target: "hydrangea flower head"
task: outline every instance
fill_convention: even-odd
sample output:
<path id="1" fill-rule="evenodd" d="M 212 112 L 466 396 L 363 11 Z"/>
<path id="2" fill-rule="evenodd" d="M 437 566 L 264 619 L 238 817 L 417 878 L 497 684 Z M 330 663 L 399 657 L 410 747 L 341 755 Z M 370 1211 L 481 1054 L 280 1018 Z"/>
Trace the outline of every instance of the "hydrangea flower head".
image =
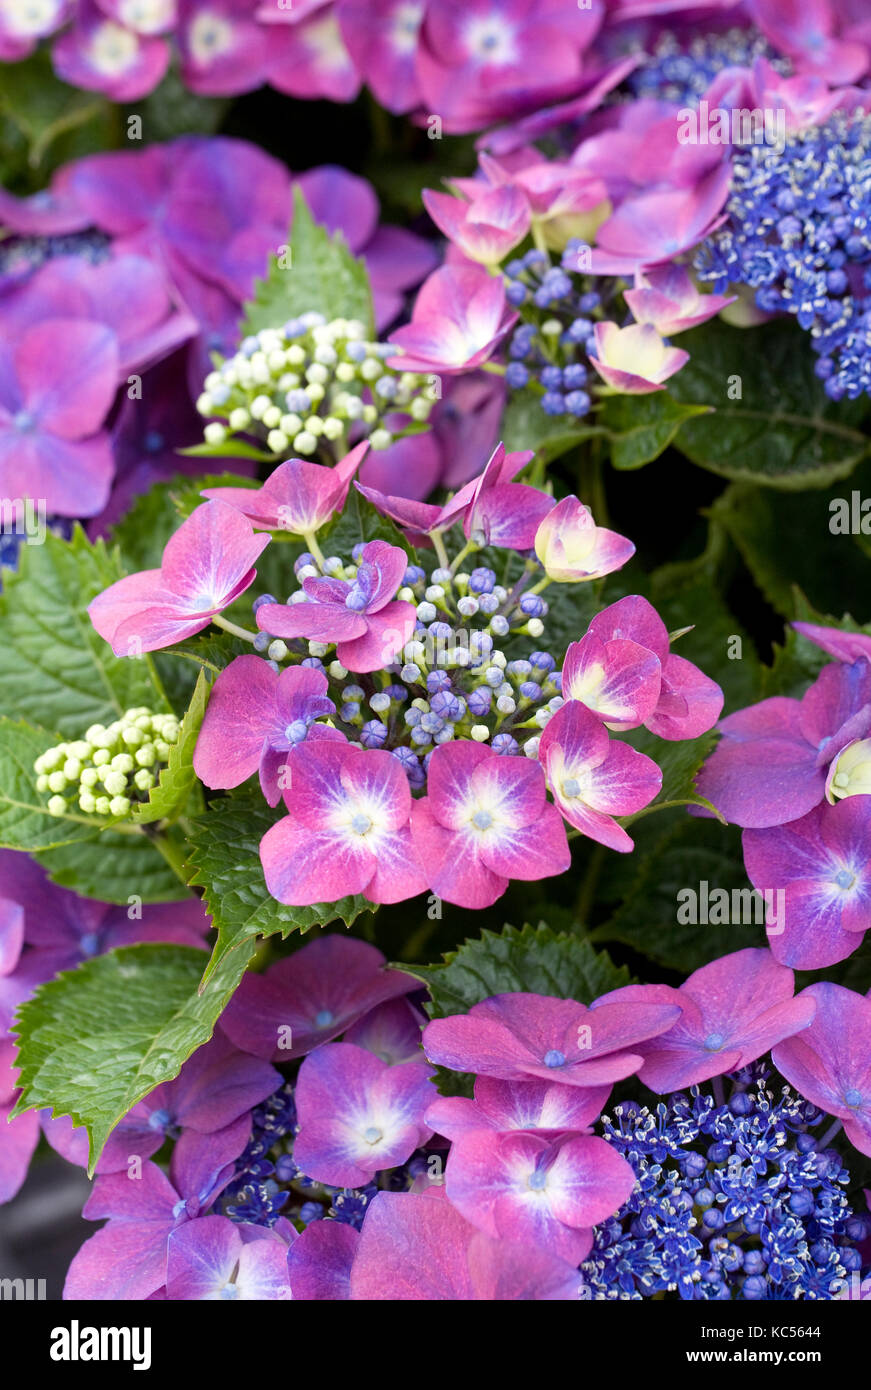
<path id="1" fill-rule="evenodd" d="M 871 800 L 866 796 L 849 797 L 832 807 L 822 803 L 807 814 L 784 825 L 744 830 L 742 838 L 745 867 L 752 884 L 762 892 L 776 884 L 784 893 L 776 923 L 768 923 L 770 947 L 776 959 L 796 969 L 818 969 L 840 961 L 857 949 L 871 923 L 871 864 L 867 853 L 871 828 Z"/>
<path id="2" fill-rule="evenodd" d="M 607 1140 L 632 1164 L 638 1181 L 626 1205 L 597 1229 L 591 1254 L 582 1267 L 588 1298 L 615 1300 L 640 1299 L 674 1291 L 683 1300 L 782 1300 L 832 1298 L 862 1262 L 855 1237 L 865 1224 L 853 1222 L 846 1192 L 850 1177 L 837 1153 L 812 1131 L 824 1119 L 819 1110 L 786 1087 L 758 1063 L 736 1075 L 729 1099 L 715 1098 L 698 1085 L 658 1103 L 654 1111 L 631 1101 L 620 1102 L 603 1121 Z"/>
<path id="3" fill-rule="evenodd" d="M 600 322 L 595 325 L 596 353 L 589 356 L 593 365 L 608 385 L 622 394 L 645 394 L 664 389 L 664 383 L 689 360 L 689 354 L 681 349 L 667 347 L 653 323 L 646 322 L 621 328 L 614 323 Z"/>
<path id="4" fill-rule="evenodd" d="M 212 501 L 198 506 L 166 544 L 160 569 L 145 571 L 120 579 L 91 602 L 88 611 L 95 628 L 119 656 L 159 649 L 204 630 L 214 617 L 250 586 L 256 576 L 255 561 L 269 543 L 269 536 L 256 536 L 249 521 L 234 509 L 219 501 Z"/>
<path id="5" fill-rule="evenodd" d="M 575 1001 L 522 993 L 498 995 L 473 1006 L 468 1014 L 433 1020 L 424 1031 L 424 1049 L 430 1060 L 458 1071 L 469 1071 L 510 1081 L 533 1078 L 576 1087 L 600 1087 L 635 1073 L 643 1060 L 634 1045 L 665 1032 L 679 1016 L 680 1006 L 674 1002 L 606 1002 L 592 1010 Z"/>
<path id="6" fill-rule="evenodd" d="M 293 955 L 272 965 L 264 975 L 246 974 L 221 1018 L 221 1028 L 241 1048 L 263 1058 L 282 1061 L 300 1057 L 349 1029 L 380 1004 L 419 988 L 419 982 L 401 971 L 389 969 L 381 951 L 366 942 L 340 935 L 329 935 L 303 945 Z"/>
<path id="7" fill-rule="evenodd" d="M 281 797 L 280 772 L 288 752 L 309 736 L 342 740 L 340 732 L 314 722 L 317 718 L 335 713 L 335 705 L 326 695 L 327 681 L 322 671 L 305 667 L 290 667 L 278 672 L 259 656 L 237 656 L 220 674 L 213 686 L 194 754 L 194 770 L 201 781 L 211 788 L 228 788 L 240 785 L 255 771 L 259 771 L 261 787 L 269 805 L 277 805 Z"/>
<path id="8" fill-rule="evenodd" d="M 316 1180 L 342 1187 L 363 1186 L 379 1171 L 400 1165 L 431 1136 L 423 1116 L 436 1093 L 429 1066 L 422 1060 L 390 1065 L 365 1049 L 343 1041 L 321 1047 L 304 1059 L 294 1092 L 300 1129 L 294 1143 L 294 1158 L 305 1173 Z"/>
<path id="9" fill-rule="evenodd" d="M 777 962 L 768 950 L 750 948 L 724 956 L 693 972 L 677 991 L 662 985 L 630 985 L 602 997 L 603 1002 L 673 1002 L 681 1007 L 681 1015 L 668 1031 L 638 1046 L 645 1059 L 639 1074 L 644 1083 L 661 1095 L 747 1066 L 780 1041 L 807 1028 L 814 1016 L 814 1005 L 805 992 L 795 999 L 793 972 Z"/>
<path id="10" fill-rule="evenodd" d="M 475 909 L 493 903 L 505 891 L 510 877 L 529 881 L 564 871 L 570 864 L 570 854 L 559 814 L 546 800 L 544 775 L 537 763 L 521 757 L 500 757 L 488 746 L 469 741 L 445 744 L 436 748 L 429 763 L 426 797 L 414 802 L 411 821 L 414 850 L 421 865 L 426 867 L 428 887 L 444 900 Z"/>

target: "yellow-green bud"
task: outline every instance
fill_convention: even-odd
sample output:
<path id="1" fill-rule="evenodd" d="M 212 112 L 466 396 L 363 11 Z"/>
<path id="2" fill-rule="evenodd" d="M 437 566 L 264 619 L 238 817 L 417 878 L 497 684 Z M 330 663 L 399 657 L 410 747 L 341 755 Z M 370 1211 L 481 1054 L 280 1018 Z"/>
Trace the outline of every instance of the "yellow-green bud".
<path id="1" fill-rule="evenodd" d="M 53 816 L 60 816 L 65 814 L 67 808 L 67 804 L 64 798 L 59 795 L 53 795 L 49 800 L 47 806 L 48 813 Z"/>
<path id="2" fill-rule="evenodd" d="M 67 779 L 62 771 L 55 771 L 50 774 L 48 778 L 48 787 L 54 793 L 59 793 L 65 790 L 67 785 Z"/>
<path id="3" fill-rule="evenodd" d="M 115 795 L 110 802 L 110 813 L 114 816 L 125 816 L 130 809 L 131 803 L 128 797 L 119 795 Z"/>

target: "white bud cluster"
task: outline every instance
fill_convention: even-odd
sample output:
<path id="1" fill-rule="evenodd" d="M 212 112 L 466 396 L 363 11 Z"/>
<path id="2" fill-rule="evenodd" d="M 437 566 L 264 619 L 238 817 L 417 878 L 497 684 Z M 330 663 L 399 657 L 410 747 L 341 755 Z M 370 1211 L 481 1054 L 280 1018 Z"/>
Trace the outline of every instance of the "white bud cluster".
<path id="1" fill-rule="evenodd" d="M 338 457 L 347 450 L 347 431 L 354 424 L 355 434 L 367 436 L 373 450 L 387 449 L 414 422 L 425 423 L 434 403 L 424 376 L 387 367 L 385 359 L 397 353 L 391 344 L 367 341 L 365 325 L 356 320 L 337 319 L 327 322 L 322 314 L 311 312 L 287 323 L 281 328 L 264 330 L 243 339 L 236 354 L 216 364 L 205 380 L 196 410 L 211 421 L 203 429 L 206 443 L 219 447 L 235 434 L 245 433 L 262 439 L 274 455 L 310 456 L 325 448 Z M 384 427 L 385 416 L 407 416 L 407 422 L 398 431 Z"/>
<path id="2" fill-rule="evenodd" d="M 82 739 L 58 744 L 46 750 L 34 762 L 37 792 L 48 795 L 47 809 L 50 815 L 64 816 L 74 804 L 84 813 L 107 817 L 126 817 L 135 802 L 146 800 L 179 737 L 180 727 L 175 715 L 152 712 L 145 707 L 130 708 L 117 720 L 107 726 L 96 724 L 89 728 Z"/>

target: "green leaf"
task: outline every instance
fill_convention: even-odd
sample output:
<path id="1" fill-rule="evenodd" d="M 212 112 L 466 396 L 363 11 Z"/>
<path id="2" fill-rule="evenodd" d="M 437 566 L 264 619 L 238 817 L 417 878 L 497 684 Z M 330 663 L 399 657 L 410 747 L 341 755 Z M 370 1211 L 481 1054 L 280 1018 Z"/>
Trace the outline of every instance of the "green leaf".
<path id="1" fill-rule="evenodd" d="M 622 818 L 621 823 L 629 827 L 649 814 L 677 805 L 697 805 L 711 811 L 719 817 L 719 813 L 713 805 L 695 791 L 694 779 L 705 758 L 711 753 L 717 741 L 717 733 L 711 731 L 695 739 L 676 742 L 666 741 L 641 727 L 620 736 L 637 750 L 652 758 L 661 768 L 663 775 L 662 787 L 658 796 L 649 806 L 632 816 Z"/>
<path id="2" fill-rule="evenodd" d="M 520 930 L 507 924 L 499 934 L 486 930 L 444 957 L 445 964 L 425 967 L 404 965 L 400 967 L 424 981 L 431 992 L 430 1016 L 438 1017 L 467 1012 L 474 1004 L 499 993 L 529 992 L 579 1001 L 587 1005 L 602 994 L 630 983 L 629 969 L 615 966 L 606 952 L 597 952 L 585 936 L 555 932 L 542 922 L 536 928 L 526 923 Z"/>
<path id="3" fill-rule="evenodd" d="M 143 132 L 148 142 L 168 141 L 178 136 L 211 135 L 216 133 L 231 103 L 229 99 L 201 96 L 193 93 L 184 83 L 178 70 L 172 65 L 157 87 L 146 97 L 129 108 L 130 114 L 141 115 Z"/>
<path id="4" fill-rule="evenodd" d="M 259 449 L 234 436 L 219 444 L 213 444 L 206 442 L 178 449 L 180 455 L 197 458 L 217 458 L 246 459 L 264 462 L 276 462 L 279 456 L 267 450 Z"/>
<path id="5" fill-rule="evenodd" d="M 529 391 L 510 392 L 507 406 L 502 418 L 500 434 L 508 452 L 535 451 L 538 460 L 548 462 L 567 452 L 588 438 L 605 435 L 607 431 L 601 426 L 593 424 L 573 423 L 566 417 L 548 416 L 540 405 L 541 396 Z"/>
<path id="6" fill-rule="evenodd" d="M 185 1060 L 211 1037 L 215 1024 L 242 977 L 253 948 L 238 951 L 218 969 L 202 993 L 198 991 L 205 955 L 195 948 L 147 942 L 102 954 L 42 985 L 20 1009 L 13 1029 L 19 1034 L 18 1058 L 20 1094 L 15 1113 L 50 1107 L 55 1115 L 70 1115 L 74 1125 L 86 1127 L 90 1143 L 90 1175 L 109 1135 L 130 1108 L 161 1083 L 176 1078 Z"/>
<path id="7" fill-rule="evenodd" d="M 177 742 L 171 746 L 167 764 L 161 772 L 157 784 L 151 788 L 147 803 L 134 804 L 132 815 L 133 823 L 144 824 L 164 819 L 175 820 L 185 809 L 194 786 L 198 784 L 193 767 L 193 756 L 208 701 L 210 687 L 205 671 L 201 669 L 191 702 L 182 721 Z"/>
<path id="8" fill-rule="evenodd" d="M 0 846 L 16 850 L 37 851 L 93 838 L 101 829 L 101 822 L 74 809 L 67 815 L 57 817 L 49 814 L 46 808 L 48 799 L 36 791 L 36 774 L 33 767 L 35 759 L 53 743 L 52 736 L 21 721 L 16 723 L 5 717 L 0 717 Z"/>
<path id="9" fill-rule="evenodd" d="M 694 560 L 662 566 L 651 574 L 649 597 L 671 633 L 691 626 L 674 644 L 675 653 L 694 663 L 724 690 L 727 700 L 726 713 L 757 701 L 761 675 L 761 665 L 752 640 L 726 604 L 721 592 L 722 582 L 719 571 L 715 532 L 708 550 Z"/>
<path id="10" fill-rule="evenodd" d="M 129 573 L 160 567 L 164 548 L 169 539 L 179 527 L 181 519 L 175 500 L 175 491 L 178 486 L 189 484 L 190 479 L 180 476 L 160 482 L 135 499 L 120 521 L 111 528 L 111 541 L 120 548 L 124 569 Z"/>
<path id="11" fill-rule="evenodd" d="M 672 827 L 665 830 L 652 849 L 637 864 L 627 863 L 628 872 L 632 875 L 621 904 L 607 922 L 590 933 L 594 942 L 620 942 L 661 965 L 687 974 L 721 955 L 750 946 L 766 945 L 764 926 L 755 922 L 756 908 L 751 909 L 753 920 L 745 925 L 680 922 L 677 916 L 682 903 L 677 896 L 682 890 L 691 889 L 701 896 L 701 883 L 708 883 L 709 894 L 719 889 L 750 892 L 741 851 L 740 830 L 708 820 L 692 819 L 677 811 L 672 817 Z"/>
<path id="12" fill-rule="evenodd" d="M 864 592 L 871 568 L 855 536 L 831 533 L 829 501 L 843 487 L 806 497 L 798 494 L 780 494 L 743 484 L 733 484 L 714 503 L 710 513 L 714 522 L 722 526 L 742 558 L 758 588 L 773 607 L 785 618 L 795 618 L 795 584 L 801 587 L 817 608 L 838 609 L 843 603 L 843 595 Z"/>
<path id="13" fill-rule="evenodd" d="M 683 401 L 716 407 L 714 413 L 683 423 L 676 445 L 693 462 L 720 475 L 783 489 L 818 487 L 847 476 L 868 451 L 869 445 L 861 427 L 867 407 L 860 401 L 831 403 L 813 369 L 815 358 L 805 337 L 794 323 L 778 320 L 753 328 L 752 335 L 714 319 L 680 338 L 692 356 L 676 379 Z M 729 400 L 730 385 L 740 378 L 742 399 Z"/>
<path id="14" fill-rule="evenodd" d="M 174 845 L 174 859 L 179 860 L 184 854 L 183 838 L 171 826 L 158 843 L 145 833 L 129 834 L 110 829 L 101 832 L 96 838 L 43 851 L 36 856 L 53 881 L 84 896 L 115 904 L 127 905 L 135 894 L 145 903 L 176 901 L 189 896 L 188 890 L 156 846 L 168 838 Z"/>
<path id="15" fill-rule="evenodd" d="M 672 442 L 686 421 L 710 412 L 711 406 L 683 403 L 674 399 L 666 390 L 641 396 L 619 395 L 605 398 L 599 418 L 610 434 L 611 463 L 617 470 L 631 470 L 639 468 L 658 458 Z"/>
<path id="16" fill-rule="evenodd" d="M 281 268 L 278 254 L 272 257 L 268 276 L 256 283 L 253 302 L 247 303 L 242 335 L 251 335 L 267 328 L 278 328 L 287 320 L 313 310 L 324 314 L 327 320 L 339 317 L 362 320 L 370 334 L 374 333 L 374 316 L 370 283 L 365 265 L 354 257 L 341 233 L 332 235 L 314 220 L 301 191 L 297 188 L 294 194 L 293 223 L 289 237 L 291 265 Z"/>
<path id="17" fill-rule="evenodd" d="M 199 506 L 208 500 L 201 495 L 206 489 L 219 488 L 242 488 L 250 490 L 257 490 L 261 485 L 257 478 L 229 473 L 208 473 L 196 477 L 182 476 L 171 487 L 173 503 L 177 513 L 176 528 L 180 519 L 186 519 Z"/>
<path id="18" fill-rule="evenodd" d="M 49 533 L 44 544 L 21 547 L 19 571 L 4 577 L 5 590 L 0 597 L 0 616 L 4 649 L 0 670 L 0 708 L 11 718 L 21 717 L 65 737 L 80 737 L 93 722 L 110 723 L 128 708 L 139 705 L 165 711 L 168 706 L 150 658 L 117 658 L 93 627 L 86 611 L 91 600 L 124 575 L 116 555 L 108 553 L 102 540 L 92 546 L 78 526 L 69 543 Z"/>
<path id="19" fill-rule="evenodd" d="M 378 539 L 405 550 L 411 560 L 415 558 L 414 549 L 400 530 L 390 519 L 382 516 L 368 500 L 352 487 L 342 512 L 319 535 L 319 543 L 325 554 L 335 554 L 349 556 L 355 545 Z"/>
<path id="20" fill-rule="evenodd" d="M 21 132 L 28 144 L 28 162 L 34 169 L 40 165 L 48 149 L 60 136 L 105 116 L 109 106 L 105 98 L 95 93 L 76 89 L 60 81 L 53 72 L 48 53 L 41 49 L 23 62 L 4 65 L 2 86 L 0 90 L 0 110 Z"/>
<path id="21" fill-rule="evenodd" d="M 360 895 L 304 907 L 287 906 L 278 902 L 268 894 L 259 856 L 259 842 L 280 814 L 269 809 L 258 788 L 247 787 L 213 802 L 205 816 L 193 822 L 190 838 L 189 864 L 193 871 L 190 884 L 205 889 L 205 902 L 219 935 L 205 978 L 221 967 L 224 958 L 258 936 L 287 935 L 296 930 L 302 932 L 340 919 L 348 926 L 363 912 L 372 909 L 372 904 Z"/>

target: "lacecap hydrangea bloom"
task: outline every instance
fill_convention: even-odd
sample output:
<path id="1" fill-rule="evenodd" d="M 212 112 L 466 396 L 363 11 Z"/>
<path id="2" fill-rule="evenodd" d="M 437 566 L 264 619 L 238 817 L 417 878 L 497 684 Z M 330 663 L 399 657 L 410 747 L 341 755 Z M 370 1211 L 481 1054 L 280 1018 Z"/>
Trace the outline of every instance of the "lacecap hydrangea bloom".
<path id="1" fill-rule="evenodd" d="M 714 724 L 723 702 L 719 688 L 692 664 L 671 653 L 669 635 L 650 603 L 634 595 L 606 607 L 566 650 L 545 650 L 549 584 L 590 584 L 622 567 L 635 549 L 625 537 L 598 525 L 578 498 L 555 498 L 514 478 L 531 458 L 497 449 L 480 475 L 442 505 L 409 502 L 364 488 L 378 537 L 329 554 L 333 511 L 340 509 L 366 445 L 360 445 L 336 467 L 291 458 L 260 488 L 212 488 L 166 546 L 161 568 L 119 580 L 90 605 L 91 620 L 119 656 L 163 649 L 216 624 L 250 643 L 253 652 L 230 661 L 216 678 L 194 754 L 194 770 L 210 790 L 232 789 L 258 771 L 266 799 L 285 813 L 262 838 L 261 857 L 270 893 L 283 903 L 306 905 L 363 893 L 371 902 L 396 902 L 427 890 L 461 906 L 483 907 L 497 900 L 512 879 L 536 879 L 563 872 L 571 864 L 566 826 L 623 852 L 633 847 L 622 821 L 657 798 L 663 777 L 655 761 L 613 735 L 644 726 L 667 740 L 694 738 Z M 255 631 L 227 619 L 222 612 L 255 581 L 257 558 L 266 546 L 296 537 L 296 558 L 286 566 L 297 582 L 285 600 L 261 592 L 254 601 Z M 493 567 L 499 556 L 512 575 L 501 584 Z M 403 529 L 421 544 L 416 556 L 403 537 Z"/>

